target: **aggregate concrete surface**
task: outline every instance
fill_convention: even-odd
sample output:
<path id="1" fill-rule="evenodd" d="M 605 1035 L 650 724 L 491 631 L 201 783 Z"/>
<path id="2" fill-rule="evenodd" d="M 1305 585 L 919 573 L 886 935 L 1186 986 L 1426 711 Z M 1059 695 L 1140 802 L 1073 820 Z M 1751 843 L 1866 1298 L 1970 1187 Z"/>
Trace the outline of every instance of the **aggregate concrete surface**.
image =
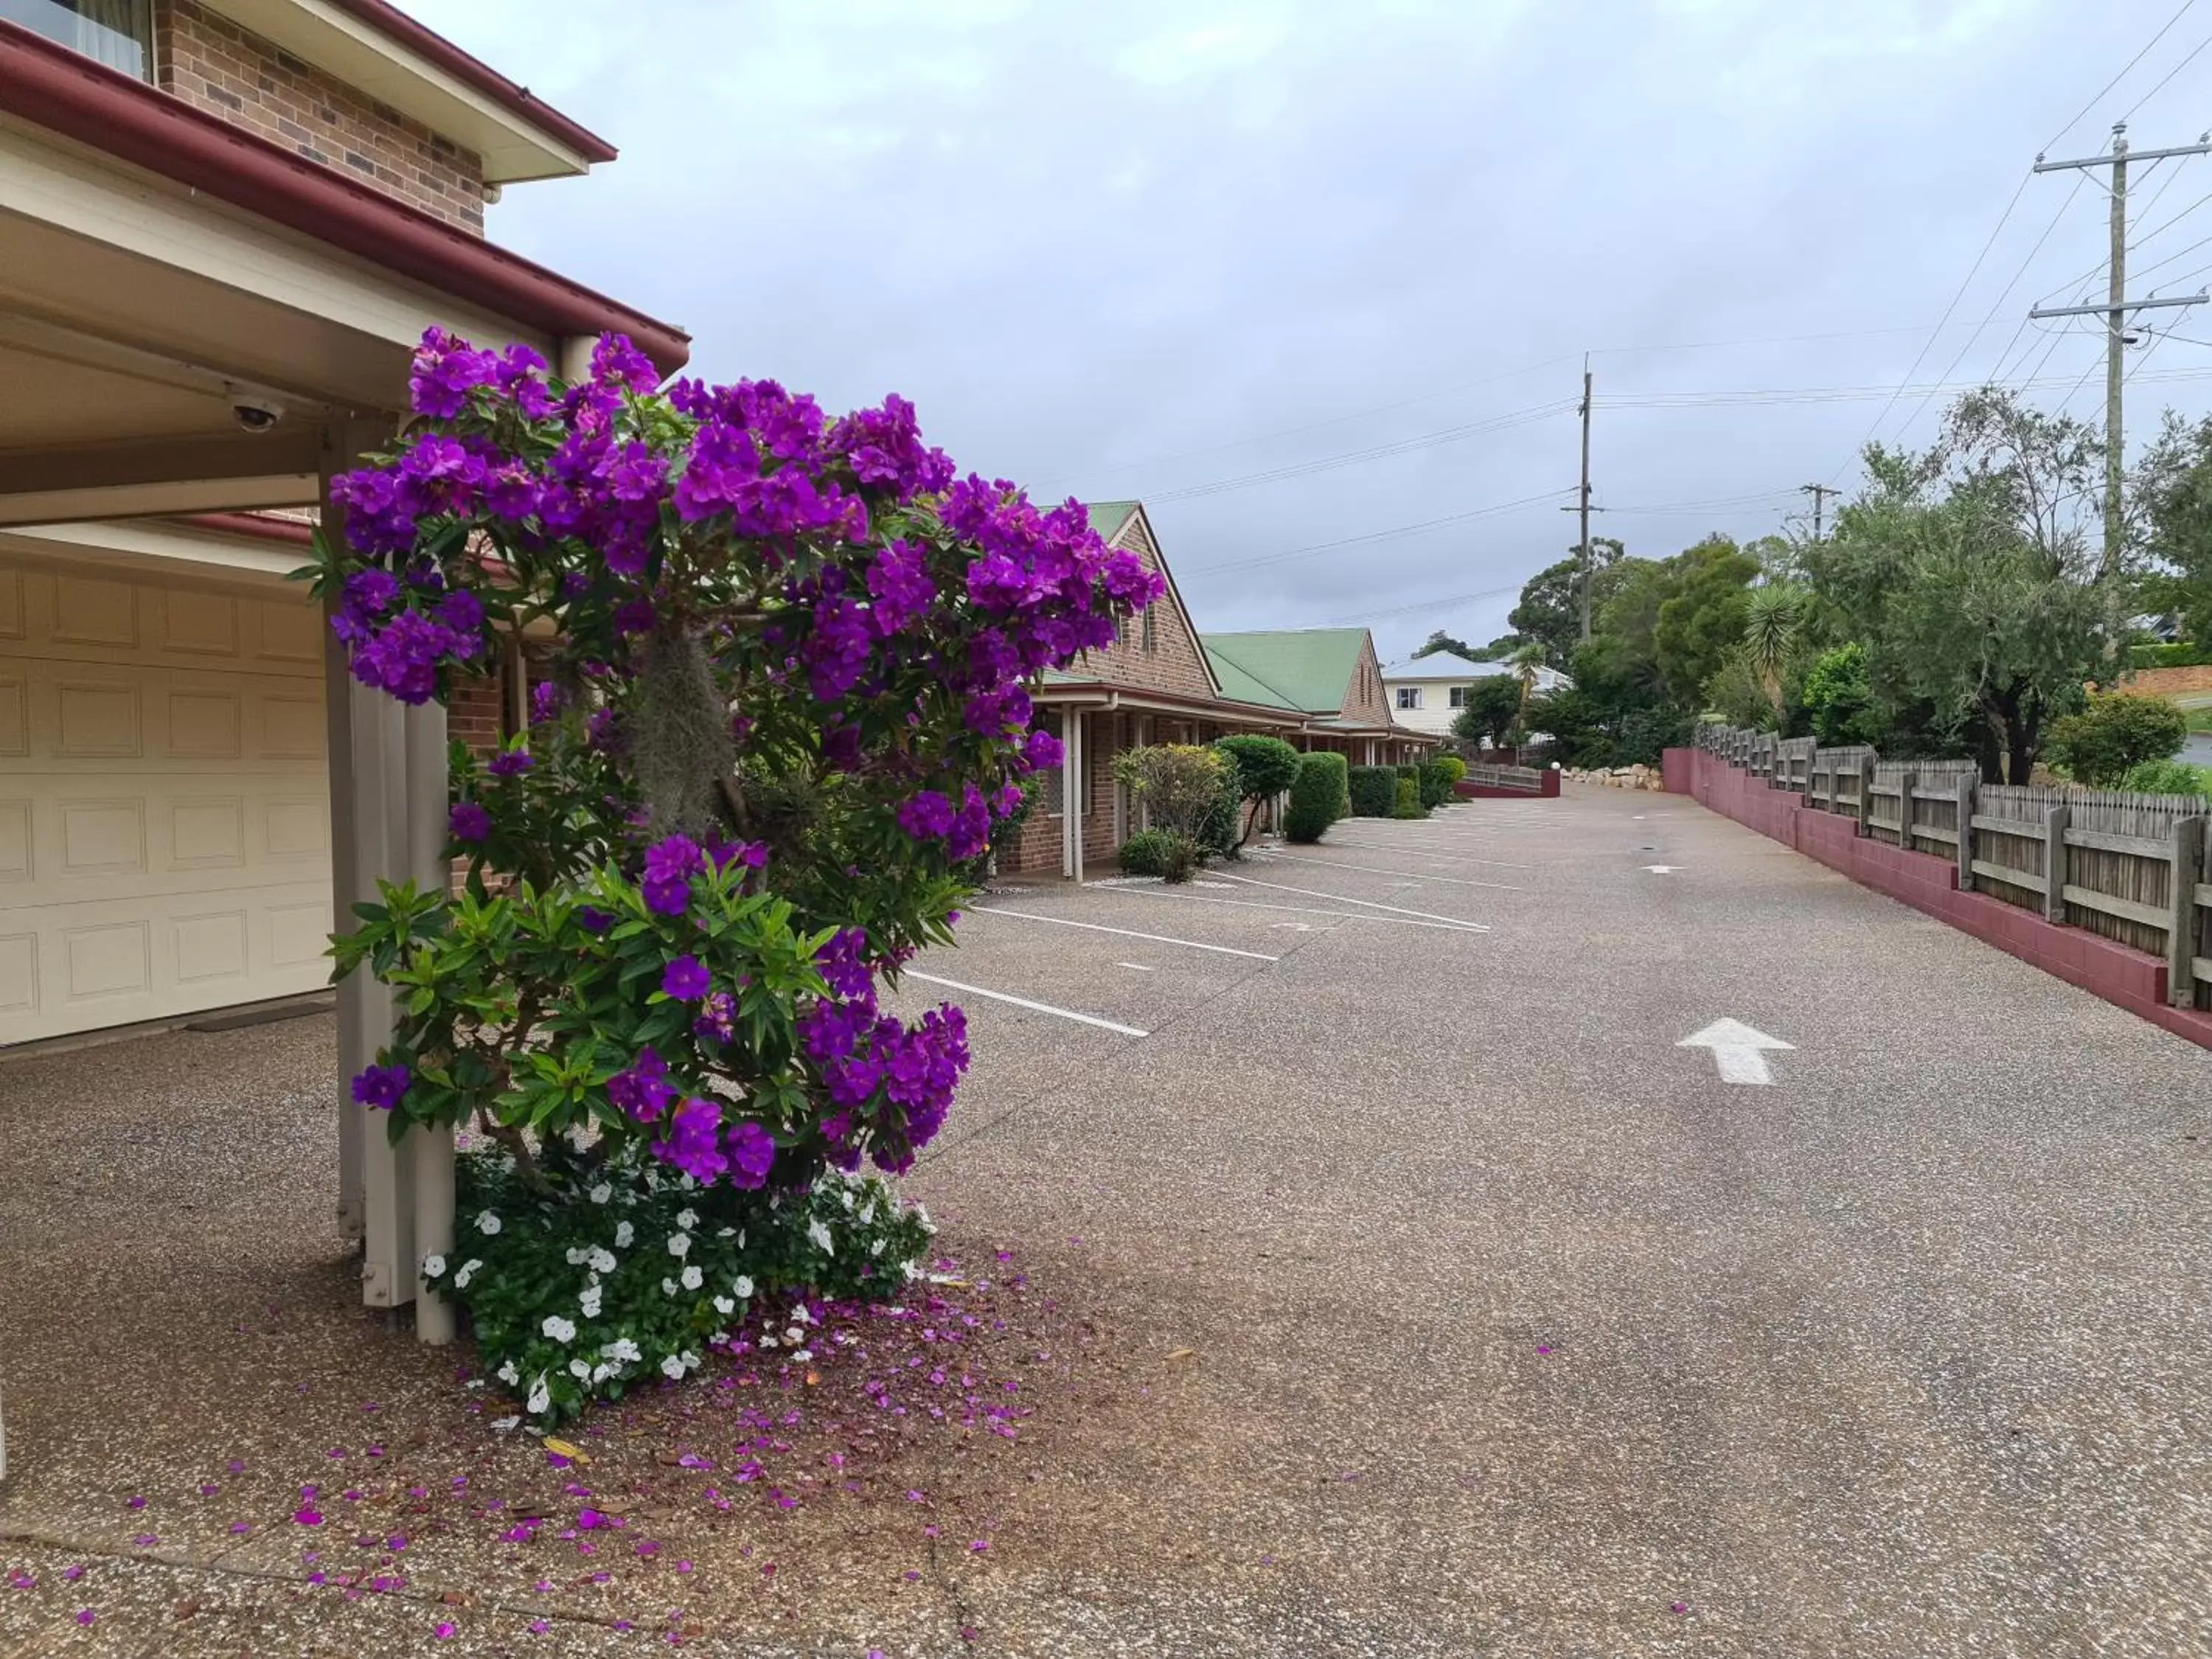
<path id="1" fill-rule="evenodd" d="M 1423 823 L 1346 821 L 1316 848 L 1270 849 L 1180 890 L 1121 884 L 998 890 L 922 970 L 1148 1035 L 909 981 L 901 1003 L 963 1002 L 977 1058 L 951 1126 L 911 1178 L 963 1264 L 1011 1257 L 1027 1288 L 978 1288 L 979 1365 L 1049 1378 L 1018 1443 L 915 1437 L 849 1496 L 773 1517 L 711 1509 L 690 1486 L 640 1511 L 695 1575 L 531 1594 L 551 1543 L 520 1565 L 493 1518 L 439 1510 L 396 1593 L 312 1589 L 285 1511 L 374 1433 L 416 1486 L 441 1494 L 456 1470 L 558 1509 L 564 1488 L 464 1409 L 453 1367 L 356 1305 L 352 1264 L 331 1233 L 327 1020 L 0 1061 L 0 1379 L 11 1470 L 0 1492 L 0 1653 L 568 1653 L 666 1645 L 741 1655 L 2212 1655 L 2212 1353 L 2204 1321 L 2212 1056 L 1678 799 L 1572 787 L 1559 801 L 1465 803 Z M 665 1413 L 609 1434 L 593 1480 L 643 1485 L 696 1424 L 677 1389 Z M 1729 1085 L 1683 1037 L 1725 1016 L 1787 1040 L 1768 1087 Z M 909 1481 L 944 1528 L 926 1545 L 902 1498 Z"/>

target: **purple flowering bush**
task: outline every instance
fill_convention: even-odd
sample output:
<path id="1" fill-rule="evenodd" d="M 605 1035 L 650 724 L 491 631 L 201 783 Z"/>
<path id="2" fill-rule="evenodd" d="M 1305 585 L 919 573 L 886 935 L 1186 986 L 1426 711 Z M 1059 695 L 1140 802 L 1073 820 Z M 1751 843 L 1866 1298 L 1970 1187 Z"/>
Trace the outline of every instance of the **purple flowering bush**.
<path id="1" fill-rule="evenodd" d="M 1025 777 L 1060 760 L 1058 742 L 1031 726 L 1030 683 L 1114 636 L 1163 586 L 1133 555 L 1106 548 L 1076 502 L 1041 507 L 1009 483 L 958 475 L 899 398 L 837 418 L 770 381 L 658 386 L 652 365 L 619 337 L 600 341 L 586 380 L 564 385 L 526 347 L 493 352 L 433 332 L 415 360 L 415 419 L 396 446 L 333 483 L 345 534 L 319 540 L 315 580 L 357 679 L 411 705 L 444 697 L 525 635 L 552 641 L 523 736 L 486 762 L 454 745 L 449 854 L 466 865 L 459 893 L 388 884 L 334 946 L 339 973 L 370 970 L 398 993 L 395 1039 L 352 1086 L 392 1124 L 473 1125 L 501 1146 L 525 1187 L 555 1198 L 611 1182 L 683 1181 L 737 1219 L 867 1162 L 899 1174 L 942 1127 L 969 1055 L 957 1008 L 893 1015 L 882 1000 L 918 949 L 945 942 L 1000 823 L 1022 808 Z"/>

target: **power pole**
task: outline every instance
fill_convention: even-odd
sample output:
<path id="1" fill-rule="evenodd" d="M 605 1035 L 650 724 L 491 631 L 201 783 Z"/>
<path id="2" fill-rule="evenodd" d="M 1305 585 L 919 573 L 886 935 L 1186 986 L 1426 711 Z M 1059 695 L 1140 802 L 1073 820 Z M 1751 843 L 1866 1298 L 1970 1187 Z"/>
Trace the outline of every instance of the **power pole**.
<path id="1" fill-rule="evenodd" d="M 1578 502 L 1580 531 L 1579 549 L 1581 564 L 1580 639 L 1586 643 L 1591 637 L 1591 597 L 1593 563 L 1589 520 L 1591 492 L 1590 462 L 1592 377 L 1586 353 L 1581 407 L 1581 475 Z"/>
<path id="2" fill-rule="evenodd" d="M 1824 511 L 1824 500 L 1826 494 L 1841 494 L 1840 488 L 1820 483 L 1808 483 L 1799 487 L 1801 493 L 1809 493 L 1813 498 L 1814 539 L 1816 543 L 1823 539 Z"/>
<path id="3" fill-rule="evenodd" d="M 2207 294 L 2130 301 L 2125 296 L 2128 173 L 2130 161 L 2148 162 L 2212 153 L 2212 135 L 2205 135 L 2196 144 L 2151 151 L 2130 151 L 2124 122 L 2115 124 L 2110 154 L 2056 162 L 2037 157 L 2034 173 L 2110 167 L 2110 247 L 2107 300 L 2104 305 L 2042 307 L 2031 310 L 2030 318 L 2039 319 L 2102 313 L 2107 321 L 2106 365 L 2105 544 L 2102 574 L 2108 579 L 2118 574 L 2124 537 L 2123 487 L 2124 431 L 2123 406 L 2125 318 L 2131 311 L 2203 304 Z M 2118 649 L 2117 634 L 2107 647 Z"/>

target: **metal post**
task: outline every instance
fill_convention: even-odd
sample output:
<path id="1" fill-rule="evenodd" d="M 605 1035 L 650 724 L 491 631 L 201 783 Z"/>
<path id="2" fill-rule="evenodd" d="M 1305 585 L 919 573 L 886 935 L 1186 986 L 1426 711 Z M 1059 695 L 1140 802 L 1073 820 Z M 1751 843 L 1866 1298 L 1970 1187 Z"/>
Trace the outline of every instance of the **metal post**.
<path id="1" fill-rule="evenodd" d="M 1972 866 L 1972 819 L 1975 804 L 1977 780 L 1970 775 L 1959 779 L 1956 793 L 1958 884 L 1960 890 L 1971 893 L 1975 890 L 1975 878 Z"/>
<path id="2" fill-rule="evenodd" d="M 2172 900 L 2167 951 L 2168 1000 L 2175 1007 L 2194 1006 L 2194 964 L 2197 933 L 2196 890 L 2203 870 L 2205 819 L 2193 816 L 2179 820 L 2172 828 L 2170 877 Z"/>
<path id="3" fill-rule="evenodd" d="M 2070 809 L 2064 804 L 2047 807 L 2045 816 L 2045 918 L 2053 924 L 2064 925 L 2067 917 L 2063 891 L 2068 875 L 2068 848 L 2065 838 L 2070 822 Z"/>

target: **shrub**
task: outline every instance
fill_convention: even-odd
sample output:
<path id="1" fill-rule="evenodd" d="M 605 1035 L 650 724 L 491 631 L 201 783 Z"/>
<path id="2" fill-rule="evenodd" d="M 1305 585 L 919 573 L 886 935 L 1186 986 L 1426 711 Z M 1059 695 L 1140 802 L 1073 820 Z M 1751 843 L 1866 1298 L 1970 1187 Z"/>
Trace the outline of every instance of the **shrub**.
<path id="1" fill-rule="evenodd" d="M 1344 815 L 1342 809 L 1346 787 L 1346 760 L 1342 755 L 1331 752 L 1303 754 L 1290 793 L 1285 824 L 1286 838 L 1294 842 L 1310 843 L 1319 841 L 1330 824 Z"/>
<path id="2" fill-rule="evenodd" d="M 1207 816 L 1218 811 L 1229 764 L 1211 748 L 1194 745 L 1151 745 L 1122 750 L 1114 759 L 1114 775 L 1146 810 L 1152 827 L 1174 831 L 1194 843 L 1200 843 Z"/>
<path id="3" fill-rule="evenodd" d="M 2129 665 L 2135 669 L 2204 665 L 2212 663 L 2212 654 L 2196 643 L 2184 641 L 2171 643 L 2141 643 L 2130 647 Z"/>
<path id="4" fill-rule="evenodd" d="M 1875 744 L 1884 736 L 1881 717 L 1875 706 L 1867 653 L 1863 645 L 1854 641 L 1825 653 L 1815 660 L 1805 678 L 1798 700 L 1810 722 L 1812 733 L 1824 747 Z"/>
<path id="5" fill-rule="evenodd" d="M 1124 874 L 1161 878 L 1172 884 L 1188 881 L 1202 860 L 1203 849 L 1186 836 L 1172 830 L 1152 829 L 1138 832 L 1123 842 L 1116 855 L 1120 867 Z"/>
<path id="6" fill-rule="evenodd" d="M 2117 787 L 2123 790 L 2144 793 L 2191 795 L 2212 797 L 2212 769 L 2175 760 L 2160 760 L 2139 763 L 2124 773 Z"/>
<path id="7" fill-rule="evenodd" d="M 1453 799 L 1453 786 L 1464 773 L 1464 764 L 1454 759 L 1448 763 L 1442 757 L 1420 763 L 1416 769 L 1419 800 L 1424 809 L 1433 809 Z"/>
<path id="8" fill-rule="evenodd" d="M 1434 763 L 1443 769 L 1449 795 L 1451 787 L 1465 779 L 1468 770 L 1468 762 L 1459 755 L 1443 754 L 1437 757 Z"/>
<path id="9" fill-rule="evenodd" d="M 2116 692 L 2091 694 L 2086 709 L 2059 720 L 2051 726 L 2043 752 L 2047 761 L 2077 781 L 2094 787 L 2113 787 L 2130 769 L 2142 763 L 2168 759 L 2182 747 L 2187 738 L 2187 718 L 2179 708 L 2162 698 Z"/>
<path id="10" fill-rule="evenodd" d="M 751 1192 L 653 1167 L 584 1169 L 570 1144 L 557 1138 L 544 1147 L 543 1165 L 562 1177 L 550 1191 L 501 1153 L 468 1153 L 457 1161 L 457 1235 L 452 1256 L 428 1258 L 423 1277 L 468 1311 L 483 1370 L 506 1385 L 531 1416 L 550 1422 L 574 1414 L 592 1395 L 619 1399 L 629 1387 L 678 1378 L 699 1367 L 707 1351 L 731 1343 L 750 1316 L 788 1294 L 878 1302 L 897 1296 L 915 1275 L 933 1229 L 920 1207 L 896 1198 L 881 1179 L 830 1174 L 797 1194 Z M 779 1339 L 763 1332 L 759 1345 L 774 1347 Z"/>
<path id="11" fill-rule="evenodd" d="M 1261 804 L 1289 790 L 1295 781 L 1302 757 L 1290 744 L 1273 736 L 1237 734 L 1221 738 L 1212 746 L 1230 762 L 1241 815 L 1232 846 L 1224 849 L 1232 854 L 1249 840 Z"/>
<path id="12" fill-rule="evenodd" d="M 1108 549 L 1076 505 L 1042 511 L 1010 486 L 965 477 L 921 439 L 902 398 L 837 419 L 769 381 L 657 389 L 659 371 L 619 337 L 600 340 L 580 380 L 562 383 L 527 347 L 483 352 L 434 331 L 414 359 L 415 418 L 392 449 L 332 482 L 345 539 L 318 533 L 313 576 L 356 678 L 410 705 L 443 698 L 524 624 L 544 623 L 558 644 L 521 738 L 485 765 L 455 748 L 448 855 L 466 860 L 461 891 L 386 884 L 332 950 L 339 975 L 368 969 L 397 993 L 392 1039 L 351 1085 L 356 1100 L 386 1112 L 390 1133 L 483 1123 L 551 1224 L 584 1226 L 600 1187 L 643 1200 L 679 1171 L 736 1204 L 811 1191 L 829 1166 L 903 1171 L 942 1126 L 968 1057 L 961 1011 L 944 1006 L 908 1022 L 879 1007 L 878 989 L 923 945 L 946 942 L 994 823 L 1018 807 L 1023 777 L 1060 759 L 1058 742 L 1030 728 L 1030 679 L 1099 646 L 1164 587 L 1136 556 Z M 568 1411 L 638 1374 L 604 1357 L 530 1379 L 534 1416 Z M 488 1257 L 478 1296 L 570 1322 L 580 1278 L 514 1277 Z"/>
<path id="13" fill-rule="evenodd" d="M 1393 817 L 1401 819 L 1423 819 L 1429 814 L 1421 801 L 1419 779 L 1409 767 L 1401 770 L 1396 779 Z"/>
<path id="14" fill-rule="evenodd" d="M 1395 768 L 1378 766 L 1354 766 L 1348 768 L 1347 781 L 1350 816 L 1388 817 L 1395 813 L 1398 778 Z"/>
<path id="15" fill-rule="evenodd" d="M 1243 816 L 1243 802 L 1237 786 L 1233 765 L 1224 763 L 1222 778 L 1215 798 L 1200 824 L 1196 840 L 1203 855 L 1236 860 L 1241 857 L 1238 833 Z"/>

